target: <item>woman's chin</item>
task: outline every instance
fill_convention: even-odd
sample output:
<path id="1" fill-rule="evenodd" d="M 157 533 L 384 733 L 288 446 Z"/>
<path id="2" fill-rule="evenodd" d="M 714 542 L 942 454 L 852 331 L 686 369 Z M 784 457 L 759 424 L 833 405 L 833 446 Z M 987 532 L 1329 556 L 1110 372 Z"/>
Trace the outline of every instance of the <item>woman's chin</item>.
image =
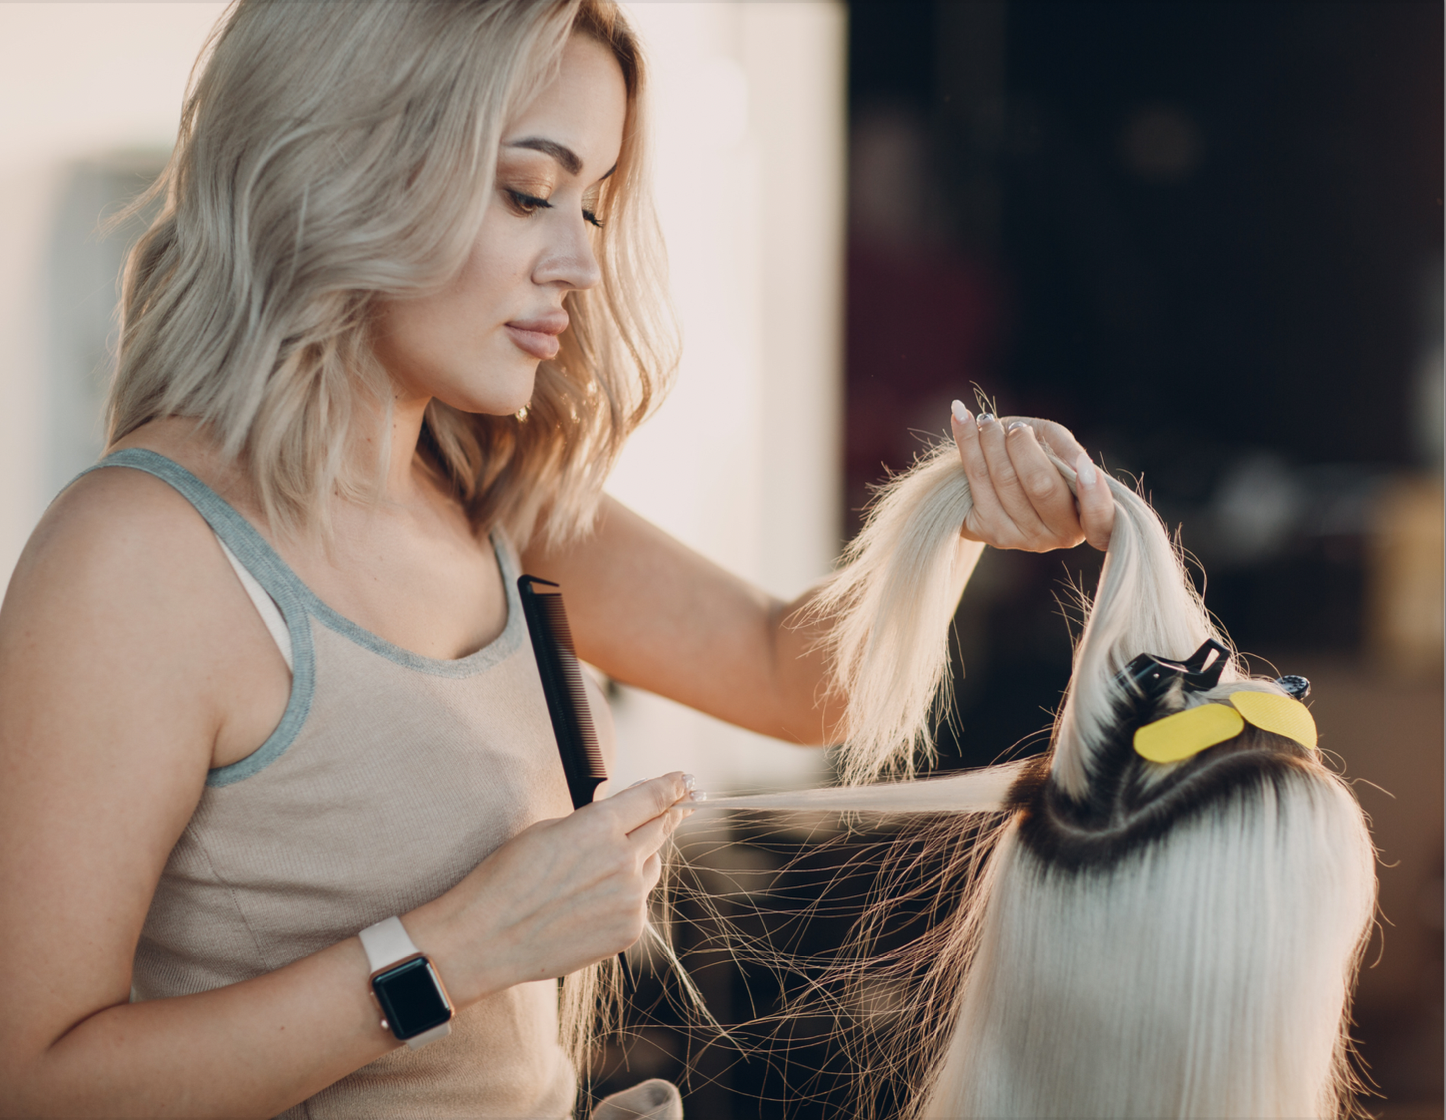
<path id="1" fill-rule="evenodd" d="M 532 362 L 525 378 L 508 378 L 506 384 L 494 384 L 479 392 L 460 392 L 452 394 L 437 394 L 437 398 L 454 409 L 471 414 L 501 416 L 513 415 L 530 405 L 532 400 L 537 362 Z"/>
<path id="2" fill-rule="evenodd" d="M 530 398 L 524 398 L 513 404 L 489 400 L 485 402 L 471 401 L 453 401 L 447 400 L 441 401 L 457 411 L 472 415 L 501 417 L 519 414 L 530 405 Z"/>

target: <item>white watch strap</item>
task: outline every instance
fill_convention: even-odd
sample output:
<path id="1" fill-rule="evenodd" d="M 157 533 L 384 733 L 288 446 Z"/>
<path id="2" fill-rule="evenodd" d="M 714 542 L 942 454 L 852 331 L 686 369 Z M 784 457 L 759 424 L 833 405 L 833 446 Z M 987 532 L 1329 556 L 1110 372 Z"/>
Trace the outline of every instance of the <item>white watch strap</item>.
<path id="1" fill-rule="evenodd" d="M 451 1025 L 449 1021 L 411 1038 L 406 1040 L 406 1045 L 413 1050 L 418 1049 L 435 1040 L 448 1036 L 451 1032 Z"/>
<path id="2" fill-rule="evenodd" d="M 419 951 L 407 933 L 399 918 L 394 916 L 360 931 L 359 936 L 368 958 L 370 969 L 374 973 L 396 962 L 416 955 Z M 451 1024 L 447 1022 L 406 1040 L 407 1046 L 412 1049 L 418 1049 L 427 1044 L 450 1034 Z"/>
<path id="3" fill-rule="evenodd" d="M 417 954 L 418 950 L 407 933 L 399 918 L 393 916 L 362 930 L 359 935 L 373 973 L 391 964 Z"/>

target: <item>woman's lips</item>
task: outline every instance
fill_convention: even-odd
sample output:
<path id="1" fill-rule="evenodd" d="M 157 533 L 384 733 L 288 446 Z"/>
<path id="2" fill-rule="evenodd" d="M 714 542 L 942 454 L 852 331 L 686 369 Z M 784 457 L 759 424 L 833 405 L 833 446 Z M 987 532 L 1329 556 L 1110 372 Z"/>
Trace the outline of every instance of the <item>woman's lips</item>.
<path id="1" fill-rule="evenodd" d="M 556 356 L 560 348 L 559 335 L 568 327 L 568 318 L 565 312 L 559 312 L 530 320 L 507 322 L 505 326 L 514 343 L 524 352 L 538 360 L 550 360 Z"/>

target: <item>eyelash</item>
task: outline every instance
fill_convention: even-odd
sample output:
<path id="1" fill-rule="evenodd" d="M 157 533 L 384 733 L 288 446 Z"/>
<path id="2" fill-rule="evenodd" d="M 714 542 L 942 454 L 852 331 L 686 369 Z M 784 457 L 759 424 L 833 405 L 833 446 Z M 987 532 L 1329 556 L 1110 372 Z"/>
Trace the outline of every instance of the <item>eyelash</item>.
<path id="1" fill-rule="evenodd" d="M 508 189 L 506 192 L 515 208 L 524 215 L 529 216 L 538 210 L 553 208 L 548 200 L 529 195 L 524 192 Z M 604 224 L 591 210 L 583 209 L 582 213 L 585 220 L 600 230 Z"/>

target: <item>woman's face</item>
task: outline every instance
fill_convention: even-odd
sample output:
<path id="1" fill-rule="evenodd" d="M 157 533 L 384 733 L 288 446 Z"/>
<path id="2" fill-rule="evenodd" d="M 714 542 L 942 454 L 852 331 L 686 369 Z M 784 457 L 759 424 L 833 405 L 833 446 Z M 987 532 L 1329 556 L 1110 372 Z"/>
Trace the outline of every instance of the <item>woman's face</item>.
<path id="1" fill-rule="evenodd" d="M 590 243 L 599 191 L 619 156 L 627 106 L 625 80 L 611 50 L 590 38 L 575 34 L 566 47 L 559 76 L 503 132 L 494 186 L 477 239 L 460 274 L 441 292 L 421 298 L 386 300 L 377 309 L 373 349 L 392 378 L 398 401 L 436 398 L 462 411 L 500 415 L 515 412 L 530 401 L 538 361 L 555 356 L 569 319 L 562 305 L 567 292 L 597 285 L 601 274 Z"/>

